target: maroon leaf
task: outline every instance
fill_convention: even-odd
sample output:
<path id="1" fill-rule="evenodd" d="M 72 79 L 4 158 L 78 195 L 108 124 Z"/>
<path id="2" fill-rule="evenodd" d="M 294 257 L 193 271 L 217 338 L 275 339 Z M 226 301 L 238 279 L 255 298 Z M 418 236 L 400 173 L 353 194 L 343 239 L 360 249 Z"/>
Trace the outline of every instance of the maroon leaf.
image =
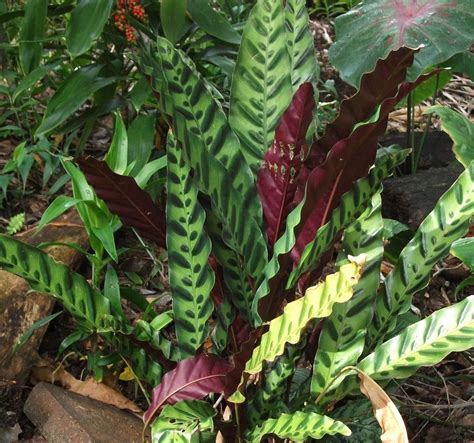
<path id="1" fill-rule="evenodd" d="M 225 389 L 225 393 L 226 397 L 234 393 L 240 382 L 246 363 L 250 358 L 261 337 L 268 328 L 269 327 L 266 326 L 260 327 L 251 331 L 246 341 L 242 343 L 238 352 L 233 354 L 232 358 L 233 362 L 233 365 L 230 371 L 226 374 Z"/>
<path id="2" fill-rule="evenodd" d="M 313 86 L 309 83 L 303 83 L 296 92 L 291 103 L 283 115 L 276 129 L 273 144 L 264 156 L 264 163 L 257 176 L 257 188 L 262 204 L 269 244 L 273 245 L 279 237 L 286 218 L 290 211 L 296 206 L 295 197 L 297 190 L 298 179 L 303 161 L 307 155 L 305 140 L 305 136 L 312 119 L 312 112 L 315 105 L 313 94 Z"/>
<path id="3" fill-rule="evenodd" d="M 355 124 L 365 121 L 373 114 L 376 108 L 384 99 L 392 97 L 397 93 L 398 87 L 405 79 L 407 68 L 411 66 L 417 50 L 403 47 L 392 52 L 383 60 L 379 60 L 374 70 L 363 75 L 359 91 L 348 99 L 342 101 L 338 116 L 331 123 L 326 126 L 323 136 L 312 145 L 307 164 L 312 168 L 320 164 L 325 158 L 330 149 L 340 140 L 349 136 Z"/>
<path id="4" fill-rule="evenodd" d="M 97 194 L 107 205 L 111 213 L 115 214 L 120 218 L 124 225 L 135 228 L 139 234 L 148 239 L 154 241 L 159 247 L 166 247 L 166 221 L 165 212 L 153 202 L 149 194 L 140 188 L 132 177 L 124 176 L 114 173 L 104 161 L 100 161 L 90 157 L 81 157 L 77 161 L 88 182 L 94 189 Z"/>
<path id="5" fill-rule="evenodd" d="M 375 107 L 369 112 L 370 104 L 365 91 L 360 91 L 351 106 L 349 100 L 334 123 L 334 128 L 329 131 L 325 142 L 321 144 L 321 140 L 315 143 L 316 154 L 310 154 L 308 164 L 311 168 L 307 181 L 299 184 L 300 188 L 306 183 L 306 199 L 302 209 L 300 223 L 295 227 L 296 245 L 290 253 L 278 256 L 280 271 L 269 282 L 269 294 L 259 301 L 259 313 L 263 321 L 269 321 L 278 311 L 287 294 L 285 287 L 288 276 L 294 264 L 297 264 L 304 248 L 315 236 L 317 231 L 328 219 L 333 209 L 339 204 L 341 196 L 350 189 L 355 181 L 365 176 L 375 159 L 378 138 L 385 132 L 388 115 L 395 105 L 419 84 L 437 72 L 435 71 L 419 78 L 416 82 L 403 84 L 396 89 L 393 96 L 385 97 L 390 91 L 383 94 L 380 92 L 375 96 L 384 98 L 380 104 L 379 116 L 375 122 L 360 126 L 352 132 L 356 117 L 350 118 L 349 113 L 358 100 L 362 103 L 366 103 L 367 110 L 365 115 L 370 116 Z M 387 77 L 386 61 L 381 60 L 377 65 L 374 71 L 366 75 L 371 81 L 363 80 L 362 87 L 373 90 L 375 84 L 383 83 Z M 407 60 L 411 59 L 404 56 L 398 59 L 403 66 L 396 78 L 404 78 L 408 64 Z M 341 136 L 326 155 L 327 148 L 337 136 Z M 416 51 L 407 49 L 398 54 Z M 377 91 L 381 91 L 381 87 L 375 87 Z M 344 127 L 344 120 L 348 126 Z M 305 175 L 301 174 L 301 181 Z"/>
<path id="6" fill-rule="evenodd" d="M 163 377 L 161 382 L 153 391 L 152 402 L 149 408 L 144 414 L 143 419 L 146 427 L 153 417 L 161 408 L 167 404 L 173 404 L 182 400 L 201 399 L 211 393 L 222 393 L 226 390 L 225 381 L 227 373 L 232 369 L 231 365 L 223 359 L 208 355 L 200 354 L 182 361 L 171 371 L 166 373 Z"/>
<path id="7" fill-rule="evenodd" d="M 394 106 L 419 84 L 438 72 L 434 71 L 418 78 L 415 82 L 402 84 L 395 96 L 385 99 L 381 104 L 377 120 L 372 123 L 360 126 L 347 137 L 337 142 L 332 148 L 323 164 L 311 171 L 307 183 L 306 201 L 302 209 L 301 221 L 296 230 L 297 242 L 291 253 L 294 262 L 297 263 L 304 248 L 314 237 L 318 229 L 326 223 L 332 211 L 339 204 L 341 196 L 350 189 L 355 181 L 367 175 L 368 170 L 375 160 L 378 138 L 384 134 L 388 119 L 388 114 L 393 110 Z"/>

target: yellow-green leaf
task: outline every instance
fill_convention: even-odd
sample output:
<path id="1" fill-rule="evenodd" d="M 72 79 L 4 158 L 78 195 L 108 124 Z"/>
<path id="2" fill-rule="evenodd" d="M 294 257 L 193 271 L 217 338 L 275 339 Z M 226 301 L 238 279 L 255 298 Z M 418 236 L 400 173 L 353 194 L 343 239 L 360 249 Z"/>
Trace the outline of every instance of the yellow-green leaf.
<path id="1" fill-rule="evenodd" d="M 244 382 L 249 375 L 256 374 L 261 371 L 264 362 L 271 362 L 283 353 L 286 343 L 295 344 L 299 341 L 302 332 L 310 320 L 327 317 L 331 314 L 334 304 L 346 302 L 353 296 L 353 286 L 358 282 L 361 271 L 361 265 L 354 263 L 350 263 L 340 267 L 339 272 L 327 276 L 325 281 L 316 286 L 307 289 L 303 297 L 288 304 L 284 309 L 283 314 L 270 322 L 269 329 L 262 337 L 260 345 L 254 349 L 252 356 L 247 362 L 237 391 L 228 400 L 237 403 L 243 402 L 245 398 L 243 394 Z"/>

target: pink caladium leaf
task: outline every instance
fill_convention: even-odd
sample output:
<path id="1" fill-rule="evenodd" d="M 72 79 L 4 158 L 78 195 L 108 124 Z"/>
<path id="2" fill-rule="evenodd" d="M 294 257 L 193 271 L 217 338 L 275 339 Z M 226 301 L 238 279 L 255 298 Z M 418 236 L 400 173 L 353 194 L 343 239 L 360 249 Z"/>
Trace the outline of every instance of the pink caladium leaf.
<path id="1" fill-rule="evenodd" d="M 362 74 L 373 69 L 377 60 L 384 57 L 391 51 L 404 46 L 414 48 L 423 45 L 408 73 L 407 80 L 413 82 L 424 70 L 447 60 L 454 55 L 469 49 L 473 42 L 472 31 L 474 24 L 474 9 L 471 0 L 371 0 L 360 4 L 345 14 L 338 16 L 335 22 L 336 32 L 336 41 L 329 51 L 330 60 L 339 71 L 343 80 L 355 86 L 359 84 Z"/>
<path id="2" fill-rule="evenodd" d="M 166 248 L 166 219 L 164 210 L 153 202 L 149 194 L 140 188 L 132 177 L 120 175 L 111 170 L 105 161 L 100 161 L 91 157 L 80 157 L 77 161 L 88 182 L 93 188 L 96 193 L 106 204 L 111 213 L 117 215 L 125 226 L 135 228 L 140 235 L 154 242 L 161 247 Z"/>
<path id="3" fill-rule="evenodd" d="M 274 141 L 264 157 L 264 162 L 257 175 L 257 188 L 262 205 L 269 245 L 273 245 L 280 235 L 288 213 L 297 205 L 295 200 L 299 180 L 298 179 L 303 162 L 307 155 L 307 147 L 305 141 L 305 137 L 312 118 L 312 114 L 315 104 L 312 85 L 308 83 L 303 83 L 296 92 L 289 106 L 283 115 L 276 129 Z"/>
<path id="4" fill-rule="evenodd" d="M 142 417 L 146 427 L 158 411 L 167 404 L 173 404 L 182 400 L 198 400 L 203 398 L 212 393 L 224 393 L 226 390 L 226 375 L 231 371 L 232 367 L 226 360 L 209 355 L 200 354 L 179 362 L 175 368 L 164 375 L 160 384 L 153 391 L 152 402 L 149 408 Z"/>

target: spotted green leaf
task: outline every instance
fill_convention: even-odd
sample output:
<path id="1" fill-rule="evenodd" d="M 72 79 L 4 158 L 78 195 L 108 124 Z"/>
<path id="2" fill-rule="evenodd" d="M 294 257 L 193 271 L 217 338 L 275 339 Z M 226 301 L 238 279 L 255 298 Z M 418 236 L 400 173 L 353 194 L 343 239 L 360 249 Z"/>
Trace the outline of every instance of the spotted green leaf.
<path id="1" fill-rule="evenodd" d="M 155 78 L 156 82 L 155 86 L 159 91 L 163 108 L 166 113 L 174 117 L 174 132 L 184 151 L 184 158 L 191 168 L 199 190 L 211 198 L 212 206 L 223 226 L 224 242 L 242 257 L 246 273 L 255 277 L 259 276 L 267 260 L 267 249 L 265 240 L 260 226 L 262 222 L 261 208 L 250 171 L 240 154 L 238 140 L 229 127 L 223 111 L 211 95 L 205 84 L 196 73 L 191 62 L 185 60 L 183 54 L 176 50 L 164 40 L 160 38 L 154 60 L 158 67 Z"/>
<path id="2" fill-rule="evenodd" d="M 251 308 L 254 294 L 244 267 L 237 253 L 226 245 L 222 240 L 223 234 L 223 225 L 212 211 L 208 211 L 206 219 L 206 228 L 212 241 L 213 253 L 216 259 L 223 269 L 223 282 L 224 298 L 229 298 L 232 305 L 236 307 L 243 319 L 248 322 L 252 322 L 252 312 Z M 232 320 L 230 316 L 231 312 L 228 306 L 224 306 L 228 316 L 222 326 L 229 325 Z"/>
<path id="3" fill-rule="evenodd" d="M 283 412 L 288 412 L 288 408 L 284 401 L 289 381 L 294 373 L 297 361 L 301 356 L 306 340 L 302 340 L 302 343 L 286 346 L 284 353 L 278 357 L 270 371 L 265 374 L 264 379 L 262 383 L 253 394 L 247 405 L 247 415 L 249 423 L 249 427 L 251 428 L 261 423 L 265 420 L 272 417 L 277 417 Z"/>
<path id="4" fill-rule="evenodd" d="M 127 335 L 133 332 L 131 328 L 122 318 L 112 315 L 109 300 L 91 286 L 87 282 L 81 275 L 71 270 L 66 266 L 53 260 L 50 256 L 41 250 L 0 234 L 0 267 L 23 278 L 37 291 L 48 293 L 58 300 L 64 307 L 76 320 L 83 331 L 91 333 L 95 332 L 101 334 L 104 339 L 131 362 L 136 373 L 151 385 L 157 384 L 161 376 L 161 367 L 144 350 L 132 344 Z"/>
<path id="5" fill-rule="evenodd" d="M 15 240 L 6 236 L 0 235 L 0 265 L 6 270 L 22 277 L 29 282 L 33 289 L 53 294 L 73 316 L 77 317 L 88 328 L 106 327 L 106 317 L 110 312 L 109 304 L 104 297 L 92 288 L 82 276 L 69 270 L 65 265 L 57 263 L 45 253 L 38 249 Z"/>
<path id="6" fill-rule="evenodd" d="M 311 82 L 315 87 L 319 78 L 319 66 L 315 56 L 314 39 L 309 28 L 309 18 L 305 0 L 287 0 L 285 8 L 285 22 L 287 34 L 287 42 L 291 68 L 290 67 L 291 80 L 294 93 L 303 82 Z"/>
<path id="7" fill-rule="evenodd" d="M 299 342 L 301 335 L 309 321 L 318 318 L 323 318 L 330 315 L 335 303 L 342 303 L 350 299 L 353 293 L 352 289 L 359 279 L 361 268 L 355 263 L 350 263 L 341 267 L 338 273 L 329 275 L 323 283 L 307 289 L 304 296 L 286 305 L 281 315 L 270 322 L 268 331 L 262 336 L 260 344 L 254 349 L 251 357 L 246 363 L 240 383 L 236 391 L 230 398 L 231 402 L 240 403 L 245 400 L 243 393 L 244 382 L 248 376 L 259 373 L 262 369 L 264 362 L 271 362 L 284 353 L 286 343 L 295 344 Z"/>
<path id="8" fill-rule="evenodd" d="M 203 146 L 226 170 L 235 189 L 241 193 L 242 205 L 246 206 L 247 212 L 258 220 L 262 217 L 262 208 L 256 195 L 251 172 L 242 155 L 238 139 L 232 130 L 220 105 L 214 98 L 205 80 L 201 78 L 192 61 L 185 56 L 183 52 L 175 49 L 167 40 L 160 38 L 157 42 L 155 55 L 160 67 L 156 73 L 157 77 L 157 83 L 162 85 L 163 91 L 166 95 L 164 102 L 166 112 L 170 115 L 180 114 L 185 120 L 188 130 L 201 139 Z M 183 129 L 181 126 L 175 134 L 179 141 L 179 136 Z"/>
<path id="9" fill-rule="evenodd" d="M 474 296 L 470 296 L 463 301 L 437 311 L 428 317 L 409 326 L 398 335 L 377 347 L 375 351 L 360 362 L 357 367 L 374 379 L 387 381 L 396 378 L 405 378 L 410 376 L 419 368 L 423 366 L 432 366 L 439 362 L 451 352 L 458 352 L 474 347 Z"/>
<path id="10" fill-rule="evenodd" d="M 288 439 L 292 441 L 303 441 L 307 438 L 320 439 L 325 436 L 330 435 L 341 434 L 347 436 L 351 435 L 351 431 L 346 425 L 339 421 L 334 420 L 329 417 L 320 415 L 313 412 L 303 412 L 299 411 L 291 414 L 283 414 L 277 419 L 268 419 L 262 425 L 257 427 L 250 431 L 247 435 L 246 441 L 255 442 L 260 442 L 264 436 L 271 434 L 275 435 L 282 439 Z"/>
<path id="11" fill-rule="evenodd" d="M 213 418 L 216 413 L 212 406 L 203 401 L 195 400 L 182 400 L 173 405 L 166 405 L 160 414 L 151 425 L 152 443 L 168 443 L 172 442 L 177 443 L 214 443 L 216 440 L 216 433 L 214 430 Z"/>
<path id="12" fill-rule="evenodd" d="M 381 342 L 386 335 L 394 329 L 399 315 L 408 311 L 413 295 L 427 286 L 433 265 L 447 255 L 452 243 L 456 240 L 464 236 L 468 229 L 470 219 L 474 214 L 474 161 L 470 166 L 463 172 L 447 192 L 440 198 L 432 212 L 423 221 L 412 239 L 402 251 L 394 269 L 386 278 L 384 287 L 377 299 L 376 303 L 374 320 L 369 327 L 369 348 L 373 349 L 376 344 Z"/>
<path id="13" fill-rule="evenodd" d="M 364 348 L 367 326 L 370 322 L 373 314 L 373 307 L 380 280 L 379 274 L 383 253 L 383 220 L 381 214 L 381 198 L 379 192 L 372 199 L 370 205 L 357 221 L 344 231 L 342 258 L 341 256 L 338 263 L 346 263 L 348 255 L 356 256 L 362 254 L 366 254 L 366 260 L 361 278 L 354 289 L 354 296 L 344 304 L 336 304 L 331 315 L 326 319 L 319 339 L 317 352 L 314 361 L 311 388 L 312 395 L 316 397 L 326 388 L 331 381 L 344 367 L 356 364 Z"/>
<path id="14" fill-rule="evenodd" d="M 285 28 L 285 13 L 282 0 L 258 0 L 251 13 L 245 26 L 237 61 L 233 76 L 229 117 L 229 122 L 241 141 L 242 151 L 247 162 L 255 174 L 259 168 L 264 155 L 272 143 L 275 129 L 281 116 L 290 103 L 292 97 L 291 66 L 287 45 L 287 36 Z"/>
<path id="15" fill-rule="evenodd" d="M 204 229 L 205 212 L 198 200 L 198 191 L 191 174 L 189 166 L 184 161 L 182 151 L 169 133 L 167 149 L 168 166 L 167 171 L 167 203 L 166 208 L 167 230 L 166 237 L 169 268 L 169 276 L 173 299 L 172 303 L 175 320 L 175 326 L 179 347 L 183 357 L 194 355 L 208 337 L 208 327 L 207 322 L 213 311 L 213 306 L 210 294 L 214 284 L 214 274 L 208 263 L 209 256 L 211 249 L 211 243 Z"/>

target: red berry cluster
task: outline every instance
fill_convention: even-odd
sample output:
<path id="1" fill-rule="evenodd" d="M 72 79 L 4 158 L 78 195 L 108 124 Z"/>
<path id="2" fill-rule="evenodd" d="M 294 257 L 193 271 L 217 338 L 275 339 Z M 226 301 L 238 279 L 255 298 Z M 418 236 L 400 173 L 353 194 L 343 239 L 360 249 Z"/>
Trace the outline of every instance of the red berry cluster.
<path id="1" fill-rule="evenodd" d="M 127 41 L 132 43 L 136 42 L 137 38 L 135 30 L 127 21 L 126 14 L 128 13 L 134 16 L 139 20 L 143 21 L 145 18 L 145 11 L 144 7 L 140 4 L 140 0 L 117 0 L 116 12 L 114 16 L 115 25 L 119 30 L 124 31 Z"/>

